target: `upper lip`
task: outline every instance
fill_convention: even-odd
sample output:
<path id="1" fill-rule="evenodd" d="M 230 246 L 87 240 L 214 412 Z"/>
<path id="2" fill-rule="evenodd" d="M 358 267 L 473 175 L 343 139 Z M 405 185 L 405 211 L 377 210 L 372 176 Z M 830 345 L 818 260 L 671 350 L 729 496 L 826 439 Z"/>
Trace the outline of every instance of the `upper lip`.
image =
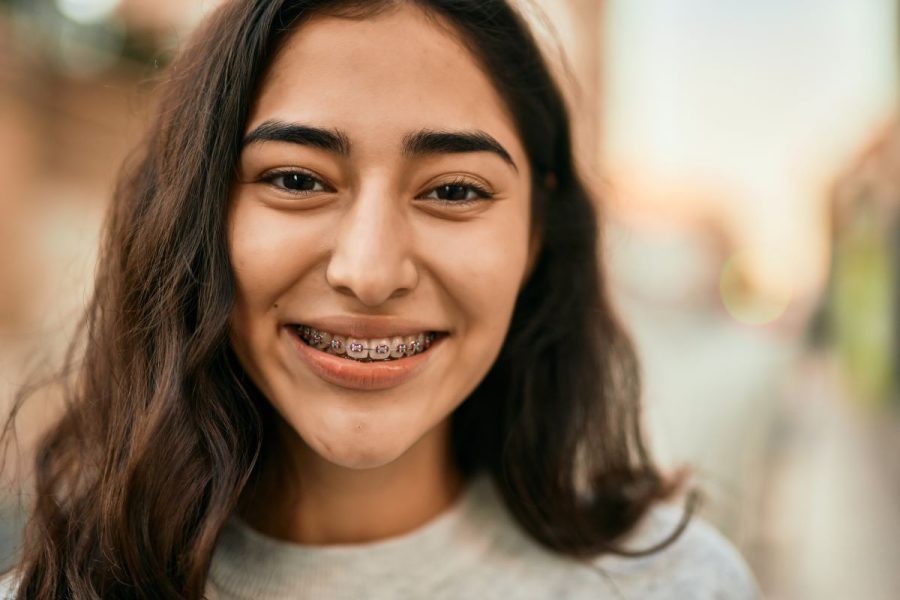
<path id="1" fill-rule="evenodd" d="M 304 325 L 332 334 L 357 338 L 380 338 L 398 336 L 414 335 L 426 332 L 438 332 L 442 330 L 422 321 L 396 317 L 352 316 L 335 315 L 301 320 L 293 323 L 295 325 Z"/>

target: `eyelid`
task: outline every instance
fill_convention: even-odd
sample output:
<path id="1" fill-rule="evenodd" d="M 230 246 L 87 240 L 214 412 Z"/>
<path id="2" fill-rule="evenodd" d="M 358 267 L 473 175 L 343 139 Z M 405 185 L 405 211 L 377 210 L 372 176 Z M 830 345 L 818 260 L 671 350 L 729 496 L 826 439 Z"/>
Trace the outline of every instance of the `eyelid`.
<path id="1" fill-rule="evenodd" d="M 480 202 L 493 200 L 496 194 L 488 184 L 480 179 L 469 175 L 457 174 L 442 180 L 438 179 L 431 184 L 421 193 L 417 195 L 416 199 L 448 205 L 463 206 L 475 204 Z M 336 189 L 326 178 L 311 170 L 300 167 L 283 167 L 269 170 L 259 177 L 259 181 L 266 183 L 280 192 L 298 196 L 304 196 L 319 193 L 334 193 Z M 323 191 L 304 190 L 294 190 L 273 184 L 276 179 L 294 174 L 301 174 L 314 180 L 323 187 Z M 437 198 L 425 198 L 443 186 L 459 186 L 468 188 L 476 194 L 476 198 L 460 200 L 444 200 Z"/>
<path id="2" fill-rule="evenodd" d="M 443 181 L 439 180 L 431 184 L 421 193 L 416 196 L 417 199 L 455 205 L 463 205 L 492 200 L 496 194 L 487 183 L 473 177 L 464 175 L 456 175 Z M 470 200 L 447 200 L 424 198 L 438 189 L 445 186 L 460 186 L 472 189 L 478 197 Z"/>
<path id="3" fill-rule="evenodd" d="M 317 173 L 308 169 L 297 167 L 285 167 L 281 168 L 276 168 L 266 172 L 259 177 L 259 181 L 266 183 L 279 190 L 279 191 L 295 195 L 305 195 L 323 192 L 293 190 L 275 185 L 273 182 L 278 178 L 294 174 L 300 174 L 315 180 L 323 186 L 325 192 L 332 193 L 336 191 L 334 187 L 328 181 L 328 180 Z"/>

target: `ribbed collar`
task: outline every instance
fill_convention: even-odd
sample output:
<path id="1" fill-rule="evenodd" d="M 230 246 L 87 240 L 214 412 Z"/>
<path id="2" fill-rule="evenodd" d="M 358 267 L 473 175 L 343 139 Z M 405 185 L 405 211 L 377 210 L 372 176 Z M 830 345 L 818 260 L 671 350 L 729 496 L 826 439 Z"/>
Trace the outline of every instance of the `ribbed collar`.
<path id="1" fill-rule="evenodd" d="M 372 598 L 373 585 L 399 578 L 413 581 L 427 589 L 479 560 L 487 551 L 499 531 L 500 522 L 507 519 L 490 478 L 482 473 L 469 481 L 461 495 L 449 509 L 415 530 L 402 535 L 373 542 L 319 546 L 290 543 L 267 537 L 235 517 L 230 520 L 220 537 L 211 567 L 210 580 L 222 596 L 248 598 L 304 597 L 304 590 L 324 593 L 327 589 L 346 598 L 358 593 Z"/>

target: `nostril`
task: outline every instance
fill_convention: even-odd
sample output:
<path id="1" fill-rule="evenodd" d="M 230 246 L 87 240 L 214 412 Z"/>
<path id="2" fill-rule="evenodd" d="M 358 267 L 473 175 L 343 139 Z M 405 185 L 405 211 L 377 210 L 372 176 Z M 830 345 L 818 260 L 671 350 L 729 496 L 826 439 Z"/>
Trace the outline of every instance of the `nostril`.
<path id="1" fill-rule="evenodd" d="M 417 286 L 419 277 L 417 265 L 407 253 L 403 244 L 388 244 L 392 249 L 384 249 L 385 243 L 382 239 L 375 248 L 364 246 L 358 241 L 354 243 L 345 242 L 330 255 L 325 272 L 326 281 L 331 288 L 343 296 L 354 297 L 367 307 L 377 307 L 388 301 L 408 294 Z"/>
<path id="2" fill-rule="evenodd" d="M 354 292 L 350 288 L 342 285 L 334 287 L 335 291 L 343 295 L 353 297 L 355 296 Z"/>

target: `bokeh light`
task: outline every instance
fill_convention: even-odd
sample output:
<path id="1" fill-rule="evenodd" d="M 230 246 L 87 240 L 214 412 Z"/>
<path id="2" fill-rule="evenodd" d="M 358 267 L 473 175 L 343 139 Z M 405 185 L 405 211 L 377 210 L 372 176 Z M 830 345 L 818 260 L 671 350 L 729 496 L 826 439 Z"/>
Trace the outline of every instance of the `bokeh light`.
<path id="1" fill-rule="evenodd" d="M 753 284 L 753 273 L 755 265 L 775 263 L 779 259 L 771 254 L 753 249 L 744 249 L 732 255 L 723 265 L 719 281 L 721 300 L 728 313 L 739 322 L 748 325 L 765 325 L 773 322 L 784 314 L 791 302 L 793 291 L 783 279 L 777 283 L 763 286 Z"/>
<path id="2" fill-rule="evenodd" d="M 56 0 L 56 6 L 62 14 L 76 22 L 84 24 L 93 24 L 104 20 L 113 14 L 121 0 Z"/>

